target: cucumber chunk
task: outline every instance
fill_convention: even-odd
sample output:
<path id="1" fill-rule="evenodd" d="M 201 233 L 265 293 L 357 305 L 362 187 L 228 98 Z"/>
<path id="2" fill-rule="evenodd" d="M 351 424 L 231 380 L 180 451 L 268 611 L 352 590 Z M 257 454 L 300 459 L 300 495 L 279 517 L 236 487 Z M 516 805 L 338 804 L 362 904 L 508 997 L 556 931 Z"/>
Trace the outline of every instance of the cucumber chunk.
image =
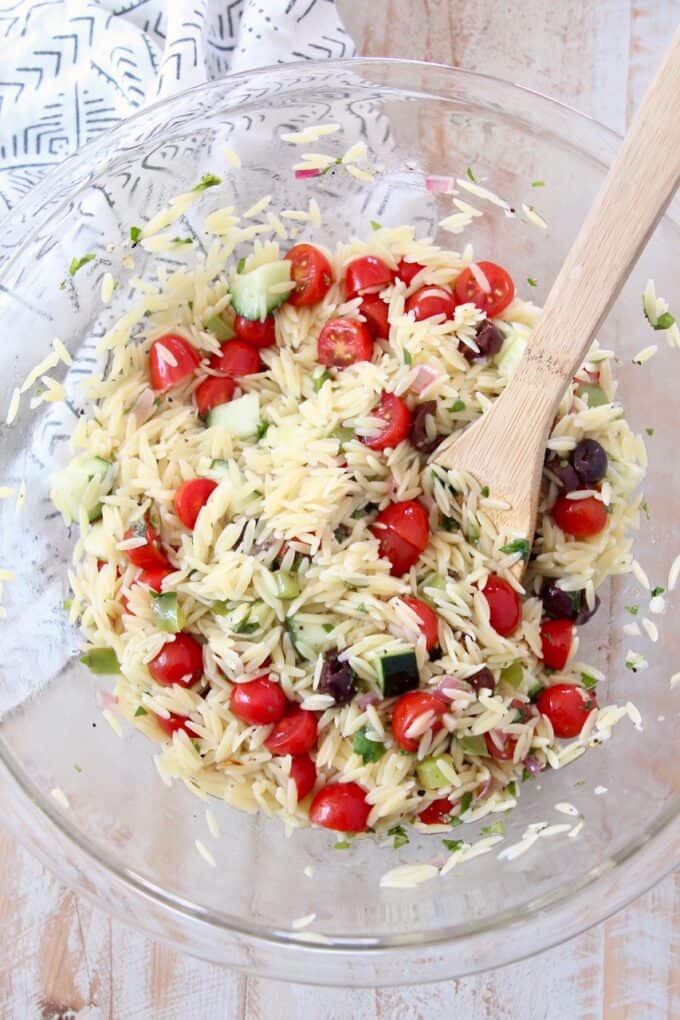
<path id="1" fill-rule="evenodd" d="M 85 508 L 89 521 L 96 521 L 101 515 L 101 498 L 110 493 L 113 486 L 114 472 L 114 464 L 100 457 L 80 456 L 71 461 L 68 465 L 52 477 L 51 498 L 67 524 L 79 519 L 81 506 Z"/>
<path id="2" fill-rule="evenodd" d="M 327 630 L 328 622 L 320 619 L 302 614 L 297 614 L 286 619 L 285 626 L 297 654 L 309 661 L 314 661 L 319 653 L 327 649 L 334 643 L 331 636 L 332 631 Z"/>
<path id="3" fill-rule="evenodd" d="M 260 417 L 259 395 L 255 393 L 247 393 L 239 398 L 212 408 L 208 413 L 207 420 L 208 427 L 220 427 L 225 428 L 233 435 L 238 438 L 248 438 L 257 434 Z"/>
<path id="4" fill-rule="evenodd" d="M 434 757 L 427 757 L 416 765 L 416 772 L 420 785 L 426 789 L 436 789 L 451 786 L 451 781 L 442 772 L 439 767 L 439 763 L 443 761 L 454 767 L 453 762 L 453 757 L 449 754 L 445 753 Z"/>
<path id="5" fill-rule="evenodd" d="M 408 691 L 419 688 L 419 674 L 416 656 L 413 651 L 392 653 L 380 657 L 377 664 L 378 670 L 378 680 L 384 697 L 388 698 L 398 696 Z"/>
<path id="6" fill-rule="evenodd" d="M 238 314 L 250 320 L 264 320 L 269 313 L 284 302 L 295 285 L 291 278 L 291 263 L 287 260 L 278 260 L 260 266 L 250 272 L 235 275 L 231 282 L 232 306 Z M 271 289 L 283 283 L 290 283 L 290 289 L 281 291 Z"/>

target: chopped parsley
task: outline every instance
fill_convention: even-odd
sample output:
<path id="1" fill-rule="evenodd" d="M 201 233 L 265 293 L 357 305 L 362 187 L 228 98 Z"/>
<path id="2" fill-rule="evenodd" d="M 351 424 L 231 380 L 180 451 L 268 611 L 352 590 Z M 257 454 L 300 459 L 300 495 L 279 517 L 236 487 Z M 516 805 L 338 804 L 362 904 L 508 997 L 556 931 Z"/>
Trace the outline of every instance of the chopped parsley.
<path id="1" fill-rule="evenodd" d="M 631 605 L 623 607 L 630 615 L 635 616 L 639 613 L 639 607 L 636 603 Z"/>
<path id="2" fill-rule="evenodd" d="M 487 835 L 505 835 L 505 826 L 503 820 L 498 820 L 491 824 L 483 827 L 482 826 L 481 833 Z"/>
<path id="3" fill-rule="evenodd" d="M 172 243 L 178 245 L 186 245 L 193 244 L 193 238 L 189 237 L 182 238 L 178 236 L 172 238 Z"/>
<path id="4" fill-rule="evenodd" d="M 403 826 L 398 825 L 388 829 L 388 835 L 393 837 L 393 848 L 397 849 L 409 843 L 409 837 Z"/>
<path id="5" fill-rule="evenodd" d="M 373 230 L 376 231 L 382 228 L 382 226 L 378 221 L 374 220 L 370 220 L 370 224 Z"/>
<path id="6" fill-rule="evenodd" d="M 641 503 L 641 508 L 645 515 L 648 520 L 651 518 L 651 512 L 648 504 L 646 500 Z"/>
<path id="7" fill-rule="evenodd" d="M 651 597 L 653 598 L 664 594 L 665 588 L 661 586 L 655 586 L 651 592 Z"/>
<path id="8" fill-rule="evenodd" d="M 403 359 L 405 364 L 409 366 L 412 364 L 412 355 L 408 350 L 404 349 L 403 354 Z"/>
<path id="9" fill-rule="evenodd" d="M 62 604 L 64 610 L 69 611 L 71 608 L 73 604 L 73 599 L 69 598 L 70 599 L 65 599 Z"/>
<path id="10" fill-rule="evenodd" d="M 466 175 L 471 182 L 476 183 L 478 182 L 473 171 L 469 165 L 466 170 Z"/>
<path id="11" fill-rule="evenodd" d="M 344 850 L 350 848 L 350 842 L 346 840 L 340 840 L 334 844 L 333 849 L 338 850 Z"/>
<path id="12" fill-rule="evenodd" d="M 654 435 L 655 431 L 655 429 L 651 427 L 646 427 L 645 430 L 646 434 L 650 437 Z"/>
<path id="13" fill-rule="evenodd" d="M 484 486 L 482 487 L 481 492 L 482 497 L 487 498 L 489 497 L 490 493 L 490 491 L 489 486 Z"/>
<path id="14" fill-rule="evenodd" d="M 519 553 L 523 562 L 527 563 L 529 559 L 530 549 L 529 541 L 525 539 L 520 539 L 518 538 L 510 541 L 503 546 L 500 551 L 506 554 L 510 555 Z"/>
<path id="15" fill-rule="evenodd" d="M 546 183 L 542 180 L 536 180 L 532 182 L 531 183 L 531 187 L 537 188 L 540 187 L 544 187 Z"/>
<path id="16" fill-rule="evenodd" d="M 442 842 L 447 849 L 452 852 L 456 852 L 462 848 L 463 844 L 463 840 L 443 839 Z"/>
<path id="17" fill-rule="evenodd" d="M 83 771 L 82 767 L 77 763 L 74 763 L 74 770 L 78 773 L 82 773 Z"/>
<path id="18" fill-rule="evenodd" d="M 327 633 L 331 633 L 334 629 L 334 624 L 330 623 L 326 623 L 322 624 L 322 629 Z"/>
<path id="19" fill-rule="evenodd" d="M 89 253 L 79 258 L 73 258 L 70 263 L 68 272 L 72 277 L 85 265 L 96 258 L 95 253 Z"/>
<path id="20" fill-rule="evenodd" d="M 326 369 L 313 379 L 313 386 L 314 392 L 319 392 L 325 382 L 331 378 L 330 374 Z"/>
<path id="21" fill-rule="evenodd" d="M 524 782 L 533 778 L 532 773 L 524 766 L 521 777 L 521 781 Z"/>
<path id="22" fill-rule="evenodd" d="M 466 410 L 466 405 L 463 400 L 458 397 L 451 407 L 450 410 L 451 413 L 456 413 L 461 412 Z"/>
<path id="23" fill-rule="evenodd" d="M 205 174 L 198 183 L 192 190 L 196 192 L 201 192 L 211 187 L 222 184 L 222 179 L 213 174 Z"/>
<path id="24" fill-rule="evenodd" d="M 139 705 L 134 714 L 134 717 L 138 717 L 147 715 L 148 713 L 146 709 L 143 706 Z"/>
<path id="25" fill-rule="evenodd" d="M 142 228 L 138 226 L 131 226 L 130 229 L 129 234 L 132 247 L 136 246 L 141 238 Z"/>
<path id="26" fill-rule="evenodd" d="M 581 679 L 582 686 L 587 690 L 592 690 L 596 687 L 598 682 L 596 678 L 587 673 L 582 672 L 580 675 Z"/>
<path id="27" fill-rule="evenodd" d="M 257 427 L 256 436 L 258 440 L 264 437 L 270 427 L 271 423 L 270 421 L 264 419 L 259 422 Z"/>
<path id="28" fill-rule="evenodd" d="M 527 284 L 532 287 L 536 287 L 537 286 L 537 282 L 534 278 L 530 277 L 527 277 Z"/>
<path id="29" fill-rule="evenodd" d="M 472 803 L 473 796 L 471 791 L 466 791 L 461 798 L 459 815 L 462 815 L 467 812 L 470 807 Z"/>
<path id="30" fill-rule="evenodd" d="M 192 740 L 191 743 L 194 748 L 199 755 L 201 753 L 200 744 L 199 740 Z"/>
<path id="31" fill-rule="evenodd" d="M 443 517 L 441 522 L 441 526 L 443 530 L 447 532 L 451 532 L 459 530 L 459 526 L 458 522 L 454 519 L 449 517 Z"/>
<path id="32" fill-rule="evenodd" d="M 513 779 L 508 785 L 506 789 L 509 794 L 512 798 L 517 798 L 517 783 Z"/>
<path id="33" fill-rule="evenodd" d="M 474 545 L 475 545 L 479 542 L 480 534 L 479 530 L 475 524 L 471 524 L 466 535 L 465 536 L 467 541 Z"/>
<path id="34" fill-rule="evenodd" d="M 251 634 L 258 630 L 260 624 L 255 621 L 250 621 L 247 619 L 235 626 L 234 631 L 236 634 L 243 635 Z"/>
<path id="35" fill-rule="evenodd" d="M 245 257 L 241 257 L 238 261 L 236 271 L 238 274 L 242 274 L 245 268 L 246 261 Z"/>
<path id="36" fill-rule="evenodd" d="M 375 762 L 379 760 L 384 754 L 386 749 L 383 743 L 367 739 L 366 734 L 366 726 L 355 733 L 353 744 L 353 751 L 361 757 L 364 763 Z"/>

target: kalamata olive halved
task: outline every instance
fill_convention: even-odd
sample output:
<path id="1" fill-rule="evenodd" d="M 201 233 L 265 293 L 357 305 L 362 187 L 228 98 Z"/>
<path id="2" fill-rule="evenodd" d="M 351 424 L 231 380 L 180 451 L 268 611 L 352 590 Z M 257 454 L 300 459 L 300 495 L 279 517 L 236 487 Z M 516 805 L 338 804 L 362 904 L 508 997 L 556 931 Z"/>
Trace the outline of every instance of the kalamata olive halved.
<path id="1" fill-rule="evenodd" d="M 575 620 L 581 609 L 583 598 L 583 591 L 565 591 L 558 587 L 556 581 L 545 579 L 541 591 L 541 597 L 543 604 L 543 611 L 546 616 L 555 619 L 562 619 Z"/>
<path id="2" fill-rule="evenodd" d="M 589 608 L 585 598 L 585 594 L 583 593 L 581 608 L 574 620 L 574 623 L 579 626 L 588 622 L 594 615 L 597 611 L 600 605 L 600 599 L 596 594 L 593 608 Z"/>
<path id="3" fill-rule="evenodd" d="M 492 322 L 488 319 L 484 319 L 478 326 L 476 331 L 475 340 L 479 349 L 479 353 L 464 344 L 460 346 L 466 358 L 471 361 L 484 357 L 492 357 L 500 351 L 503 344 L 504 337 L 500 329 Z"/>
<path id="4" fill-rule="evenodd" d="M 602 480 L 606 475 L 608 464 L 607 454 L 599 442 L 592 439 L 585 439 L 580 441 L 571 453 L 571 463 L 581 482 L 585 485 L 592 485 Z"/>
<path id="5" fill-rule="evenodd" d="M 348 663 L 340 661 L 336 652 L 326 652 L 319 680 L 319 691 L 334 698 L 336 705 L 343 705 L 349 703 L 356 694 L 356 676 Z"/>
<path id="6" fill-rule="evenodd" d="M 555 481 L 563 494 L 580 489 L 583 484 L 576 471 L 572 465 L 566 461 L 562 461 L 557 457 L 553 457 L 546 462 L 545 469 Z"/>
<path id="7" fill-rule="evenodd" d="M 483 667 L 467 678 L 467 683 L 469 683 L 478 695 L 482 689 L 487 689 L 494 692 L 496 684 L 493 674 L 488 667 Z"/>
<path id="8" fill-rule="evenodd" d="M 427 427 L 427 419 L 435 417 L 437 405 L 436 400 L 430 400 L 419 404 L 413 412 L 409 437 L 412 444 L 419 452 L 429 454 L 442 442 L 444 436 L 439 434 L 430 437 Z"/>

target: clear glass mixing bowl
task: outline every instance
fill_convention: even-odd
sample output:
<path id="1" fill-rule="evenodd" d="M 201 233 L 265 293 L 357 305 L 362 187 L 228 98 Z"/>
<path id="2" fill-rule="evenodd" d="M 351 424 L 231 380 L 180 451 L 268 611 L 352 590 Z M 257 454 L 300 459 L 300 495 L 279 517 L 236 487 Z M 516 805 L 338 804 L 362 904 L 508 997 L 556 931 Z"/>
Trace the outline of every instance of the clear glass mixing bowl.
<path id="1" fill-rule="evenodd" d="M 583 631 L 582 658 L 590 658 L 609 675 L 601 700 L 636 703 L 643 716 L 644 732 L 622 722 L 607 745 L 525 787 L 519 807 L 506 819 L 510 842 L 533 820 L 560 821 L 555 802 L 574 802 L 586 819 L 579 839 L 547 839 L 511 864 L 487 855 L 413 891 L 380 890 L 379 876 L 392 865 L 442 857 L 440 837 L 416 838 L 398 852 L 363 839 L 346 852 L 333 851 L 334 835 L 309 829 L 286 839 L 278 822 L 212 804 L 223 834 L 213 842 L 204 823 L 204 806 L 180 784 L 168 790 L 157 778 L 149 742 L 128 729 L 121 741 L 99 717 L 95 690 L 104 686 L 74 659 L 79 637 L 65 622 L 66 570 L 74 539 L 66 535 L 48 500 L 48 476 L 65 451 L 64 411 L 45 405 L 32 412 L 25 397 L 15 426 L 1 429 L 0 483 L 26 483 L 26 503 L 18 516 L 12 500 L 0 500 L 0 566 L 11 567 L 17 578 L 3 587 L 7 617 L 2 624 L 0 753 L 4 820 L 65 880 L 134 925 L 204 958 L 289 980 L 350 985 L 426 981 L 490 968 L 544 948 L 598 921 L 659 879 L 677 855 L 677 774 L 672 739 L 678 694 L 668 688 L 680 654 L 680 631 L 665 617 L 658 645 L 623 636 L 624 604 L 648 600 L 632 578 L 611 584 L 596 619 Z M 0 277 L 0 407 L 58 334 L 75 353 L 98 336 L 129 302 L 129 280 L 151 258 L 136 249 L 134 271 L 124 266 L 129 231 L 210 171 L 224 178 L 223 186 L 207 191 L 178 233 L 199 222 L 207 211 L 232 202 L 242 211 L 264 193 L 272 193 L 272 209 L 299 208 L 316 195 L 324 213 L 324 227 L 304 237 L 326 242 L 369 231 L 371 218 L 387 225 L 414 221 L 421 234 L 435 232 L 452 199 L 427 192 L 424 174 L 464 175 L 467 167 L 516 207 L 533 202 L 548 222 L 545 231 L 488 203 L 469 234 L 479 254 L 508 265 L 516 281 L 537 278 L 536 299 L 543 298 L 618 145 L 616 135 L 573 111 L 520 87 L 450 68 L 398 61 L 357 60 L 270 68 L 208 84 L 143 111 L 59 166 L 4 222 L 0 250 L 7 258 Z M 648 276 L 656 277 L 658 292 L 677 301 L 680 258 L 677 223 L 665 217 L 600 334 L 621 357 L 621 394 L 635 428 L 653 428 L 647 495 L 651 515 L 637 539 L 637 554 L 654 584 L 663 584 L 678 543 L 679 472 L 675 471 L 677 403 L 673 353 L 664 350 L 642 368 L 631 365 L 631 355 L 654 339 L 641 314 L 640 296 Z M 384 167 L 371 184 L 338 172 L 297 182 L 292 167 L 308 149 L 340 153 L 363 138 L 372 164 Z M 342 132 L 301 149 L 281 141 L 280 133 L 318 122 L 337 122 Z M 628 646 L 643 647 L 651 668 L 637 675 L 623 667 Z M 100 299 L 100 280 L 107 270 L 121 283 L 108 309 Z M 193 846 L 197 836 L 210 845 L 218 866 L 210 869 Z M 90 251 L 98 258 L 67 278 L 70 259 Z M 293 930 L 293 918 L 316 913 L 310 932 Z M 56 786 L 66 791 L 71 807 L 65 811 L 49 794 Z M 223 151 L 227 145 L 241 155 L 242 167 L 230 166 Z"/>

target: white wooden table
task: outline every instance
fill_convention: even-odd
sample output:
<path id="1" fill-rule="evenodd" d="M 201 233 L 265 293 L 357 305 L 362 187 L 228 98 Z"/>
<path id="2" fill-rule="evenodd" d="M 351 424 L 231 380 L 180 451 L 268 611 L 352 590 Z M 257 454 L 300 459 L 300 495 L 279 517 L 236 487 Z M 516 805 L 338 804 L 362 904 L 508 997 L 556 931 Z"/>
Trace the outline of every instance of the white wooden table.
<path id="1" fill-rule="evenodd" d="M 364 1020 L 437 1020 L 461 1016 L 469 1020 L 594 1020 L 660 1020 L 680 1016 L 680 876 L 672 877 L 600 927 L 534 959 L 489 974 L 435 985 L 388 990 L 323 990 L 244 977 L 181 955 L 113 921 L 65 889 L 8 835 L 0 830 L 0 1017 L 4 1020 L 91 1020 L 95 1018 L 175 1020 L 186 1018 L 242 1020 L 343 1020 L 360 1016 Z M 399 56 L 455 64 L 510 79 L 559 98 L 622 132 L 671 33 L 680 21 L 680 0 L 415 0 L 337 0 L 348 28 L 364 54 Z"/>

